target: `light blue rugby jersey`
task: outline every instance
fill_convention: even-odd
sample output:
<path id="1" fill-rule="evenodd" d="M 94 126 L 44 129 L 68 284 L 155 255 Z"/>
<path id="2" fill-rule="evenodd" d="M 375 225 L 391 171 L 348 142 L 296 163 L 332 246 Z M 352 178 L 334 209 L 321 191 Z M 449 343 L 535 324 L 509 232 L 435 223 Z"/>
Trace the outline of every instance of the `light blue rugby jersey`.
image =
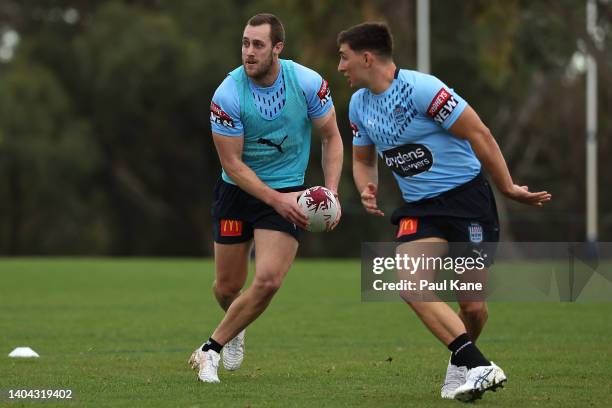
<path id="1" fill-rule="evenodd" d="M 311 120 L 322 117 L 328 113 L 333 105 L 328 83 L 316 72 L 292 61 L 281 60 L 281 69 L 275 83 L 269 87 L 260 87 L 244 76 L 236 76 L 242 71 L 238 68 L 228 75 L 217 89 L 212 99 L 210 119 L 212 132 L 229 137 L 245 137 L 243 159 L 267 185 L 273 188 L 280 188 L 303 184 L 304 174 L 308 161 L 310 142 L 310 127 L 285 122 L 301 121 L 302 112 L 299 104 L 304 106 L 304 117 Z M 248 95 L 242 94 L 249 106 L 241 106 L 240 90 L 242 86 L 236 78 L 246 78 L 248 82 Z M 262 128 L 269 128 L 274 121 L 281 121 L 271 127 L 277 130 L 268 136 L 260 134 Z M 291 128 L 295 129 L 295 125 L 302 129 L 298 133 L 286 131 Z M 234 183 L 223 171 L 222 176 L 225 181 Z M 287 98 L 298 105 L 286 106 Z M 289 114 L 288 108 L 294 109 Z"/>
<path id="2" fill-rule="evenodd" d="M 456 137 L 448 131 L 467 106 L 467 102 L 435 77 L 415 71 L 401 69 L 396 72 L 396 77 L 389 88 L 380 94 L 375 94 L 365 88 L 355 92 L 350 100 L 349 113 L 353 135 L 353 144 L 358 146 L 375 145 L 379 156 L 392 171 L 406 202 L 412 202 L 433 197 L 471 180 L 480 172 L 481 166 L 468 141 Z"/>

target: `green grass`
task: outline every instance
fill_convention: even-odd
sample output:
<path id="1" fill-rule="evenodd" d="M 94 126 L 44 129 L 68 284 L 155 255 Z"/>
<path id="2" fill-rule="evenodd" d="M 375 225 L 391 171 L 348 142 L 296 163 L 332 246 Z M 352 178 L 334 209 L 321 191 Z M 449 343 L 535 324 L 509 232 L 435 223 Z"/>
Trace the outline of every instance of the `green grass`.
<path id="1" fill-rule="evenodd" d="M 185 362 L 194 348 L 207 338 L 222 316 L 210 291 L 213 275 L 211 260 L 119 260 L 19 259 L 0 261 L 0 384 L 0 405 L 7 403 L 6 390 L 16 388 L 73 389 L 74 402 L 47 403 L 43 406 L 176 407 L 418 407 L 459 406 L 460 402 L 440 400 L 439 392 L 449 353 L 426 331 L 407 306 L 400 303 L 361 303 L 358 261 L 297 261 L 269 309 L 247 331 L 247 356 L 242 368 L 233 374 L 220 369 L 221 385 L 199 384 Z M 589 304 L 547 303 L 494 303 L 490 305 L 490 320 L 478 344 L 485 354 L 503 367 L 510 378 L 505 390 L 485 395 L 479 406 L 537 407 L 608 406 L 612 387 L 612 303 Z M 42 358 L 23 360 L 7 358 L 7 354 L 16 346 L 31 346 Z M 7 406 L 27 406 L 10 401 Z"/>

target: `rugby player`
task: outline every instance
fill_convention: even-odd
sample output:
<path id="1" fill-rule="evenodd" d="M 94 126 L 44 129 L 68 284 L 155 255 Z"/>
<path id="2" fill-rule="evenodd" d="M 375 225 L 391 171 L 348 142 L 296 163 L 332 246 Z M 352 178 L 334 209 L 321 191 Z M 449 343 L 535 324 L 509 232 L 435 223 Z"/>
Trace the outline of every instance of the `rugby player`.
<path id="1" fill-rule="evenodd" d="M 281 285 L 295 257 L 302 229 L 307 226 L 308 221 L 296 200 L 304 189 L 304 176 L 309 158 L 312 126 L 318 129 L 322 139 L 322 165 L 326 187 L 336 195 L 342 167 L 343 146 L 327 81 L 314 71 L 293 61 L 280 59 L 284 44 L 284 28 L 278 18 L 270 14 L 258 14 L 249 19 L 242 35 L 242 65 L 230 72 L 213 95 L 210 112 L 212 136 L 222 167 L 222 175 L 215 188 L 212 208 L 216 280 L 212 289 L 218 302 L 225 311 L 225 316 L 205 343 L 194 352 L 189 360 L 200 381 L 212 383 L 219 382 L 217 370 L 221 352 L 224 367 L 229 370 L 238 369 L 243 361 L 245 328 L 264 311 Z M 256 248 L 254 279 L 250 287 L 241 292 L 247 278 L 249 257 L 253 243 Z"/>
<path id="2" fill-rule="evenodd" d="M 392 36 L 388 27 L 381 23 L 363 23 L 340 33 L 337 39 L 340 57 L 338 69 L 356 90 L 350 101 L 349 113 L 353 137 L 353 177 L 364 207 L 369 214 L 384 216 L 377 204 L 378 178 L 376 158 L 380 157 L 393 174 L 406 203 L 392 214 L 391 220 L 397 227 L 398 253 L 420 255 L 429 247 L 427 256 L 443 256 L 450 246 L 448 242 L 465 242 L 467 252 L 478 251 L 490 265 L 494 254 L 484 243 L 496 243 L 499 239 L 499 225 L 495 200 L 488 181 L 482 174 L 483 166 L 502 195 L 519 202 L 539 207 L 552 198 L 546 191 L 530 192 L 527 187 L 514 184 L 497 142 L 471 106 L 452 89 L 433 76 L 396 67 L 393 58 Z M 403 297 L 426 326 L 451 352 L 441 396 L 466 401 L 480 398 L 484 392 L 502 386 L 507 379 L 504 371 L 484 356 L 475 343 L 487 320 L 488 314 L 485 300 L 459 301 L 459 310 L 457 314 L 446 303 L 439 301 L 419 301 L 404 292 Z M 420 271 L 425 276 L 431 276 L 435 271 Z M 422 243 L 440 243 L 428 246 Z"/>

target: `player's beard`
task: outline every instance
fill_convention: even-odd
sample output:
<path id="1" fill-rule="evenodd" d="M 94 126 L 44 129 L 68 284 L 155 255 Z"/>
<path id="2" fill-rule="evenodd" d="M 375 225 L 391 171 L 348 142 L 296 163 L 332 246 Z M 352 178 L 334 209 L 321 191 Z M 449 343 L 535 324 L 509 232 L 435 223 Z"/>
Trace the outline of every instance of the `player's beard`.
<path id="1" fill-rule="evenodd" d="M 246 69 L 246 62 L 242 63 L 244 64 L 245 71 L 249 77 L 257 81 L 258 81 L 266 77 L 270 72 L 272 68 L 274 61 L 272 52 L 271 51 L 266 59 L 260 60 L 258 69 L 251 73 Z"/>

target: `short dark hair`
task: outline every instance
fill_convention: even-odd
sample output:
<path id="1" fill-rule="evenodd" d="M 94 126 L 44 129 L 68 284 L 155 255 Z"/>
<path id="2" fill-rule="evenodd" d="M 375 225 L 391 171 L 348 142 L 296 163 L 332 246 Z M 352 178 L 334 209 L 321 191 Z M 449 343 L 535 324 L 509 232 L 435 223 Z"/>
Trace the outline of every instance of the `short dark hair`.
<path id="1" fill-rule="evenodd" d="M 390 30 L 386 23 L 380 22 L 366 22 L 349 28 L 339 33 L 337 40 L 338 47 L 346 43 L 353 51 L 370 51 L 382 57 L 391 58 L 393 53 L 393 38 Z"/>
<path id="2" fill-rule="evenodd" d="M 254 26 L 258 26 L 266 24 L 270 24 L 270 37 L 272 42 L 272 46 L 276 45 L 277 43 L 285 41 L 285 33 L 283 25 L 279 19 L 275 15 L 267 13 L 261 13 L 252 17 L 248 20 L 247 25 Z"/>

